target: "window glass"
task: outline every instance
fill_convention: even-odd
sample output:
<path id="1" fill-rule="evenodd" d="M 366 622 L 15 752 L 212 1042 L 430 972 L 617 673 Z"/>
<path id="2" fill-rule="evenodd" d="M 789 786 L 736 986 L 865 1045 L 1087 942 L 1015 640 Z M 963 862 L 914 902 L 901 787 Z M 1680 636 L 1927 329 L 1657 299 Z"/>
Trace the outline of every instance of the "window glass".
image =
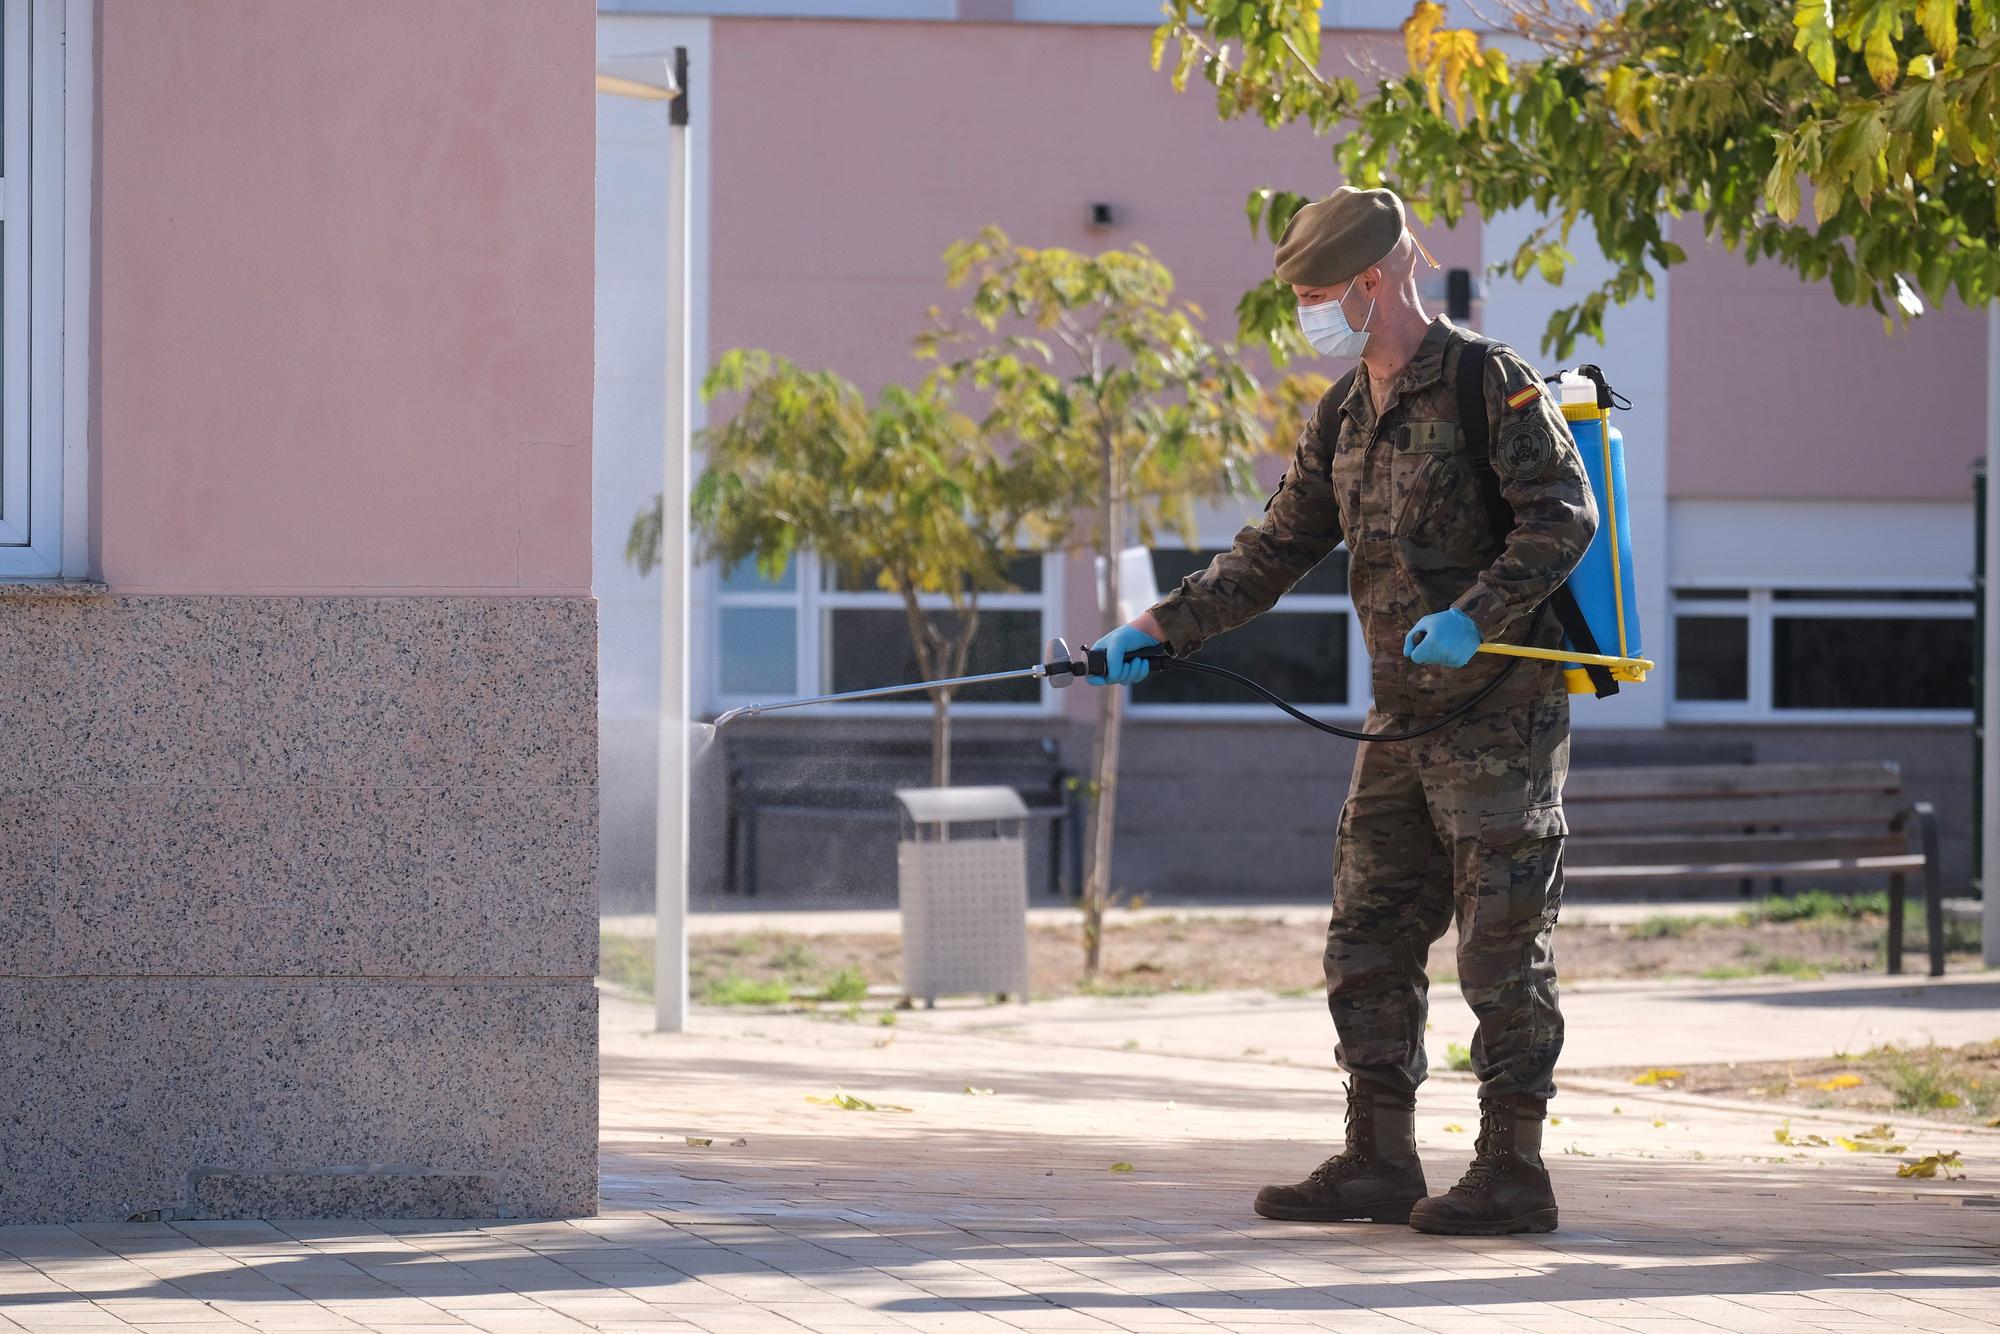
<path id="1" fill-rule="evenodd" d="M 725 606 L 719 610 L 721 640 L 720 691 L 727 696 L 792 695 L 796 687 L 796 612 L 790 608 Z"/>
<path id="2" fill-rule="evenodd" d="M 835 693 L 923 679 L 927 675 L 918 664 L 904 611 L 899 608 L 836 608 L 826 612 L 827 692 Z M 982 610 L 966 668 L 966 675 L 1021 669 L 1041 661 L 1041 611 L 1032 609 L 1012 610 Z M 1031 677 L 959 690 L 953 697 L 955 703 L 1037 703 L 1040 698 L 1040 683 Z M 955 612 L 935 612 L 932 618 L 949 628 L 958 622 Z M 926 703 L 927 695 L 889 697 L 885 702 Z"/>
<path id="3" fill-rule="evenodd" d="M 1209 640 L 1198 652 L 1199 659 L 1244 674 L 1281 696 L 1300 705 L 1343 705 L 1348 703 L 1348 615 L 1343 612 L 1304 612 L 1261 616 L 1228 633 Z M 1155 671 L 1133 689 L 1133 704 L 1256 704 L 1259 698 L 1233 683 L 1188 671 Z"/>
<path id="4" fill-rule="evenodd" d="M 1692 701 L 1743 701 L 1748 699 L 1749 672 L 1748 649 L 1749 642 L 1748 619 L 1737 616 L 1679 616 L 1675 622 L 1675 698 Z"/>
<path id="5" fill-rule="evenodd" d="M 788 562 L 782 575 L 775 580 L 766 578 L 758 569 L 755 560 L 745 560 L 724 568 L 721 574 L 720 588 L 724 592 L 771 592 L 790 591 L 796 588 L 798 561 L 796 557 Z"/>
<path id="6" fill-rule="evenodd" d="M 1786 616 L 1773 620 L 1773 702 L 1778 709 L 1970 709 L 1973 702 L 1974 621 L 1968 618 L 1926 619 Z"/>
<path id="7" fill-rule="evenodd" d="M 1222 549 L 1191 549 L 1170 548 L 1153 551 L 1153 560 L 1158 587 L 1163 595 L 1172 592 L 1185 576 L 1205 570 Z M 1344 548 L 1332 552 L 1295 585 L 1291 593 L 1303 595 L 1344 596 L 1347 592 L 1348 553 Z"/>

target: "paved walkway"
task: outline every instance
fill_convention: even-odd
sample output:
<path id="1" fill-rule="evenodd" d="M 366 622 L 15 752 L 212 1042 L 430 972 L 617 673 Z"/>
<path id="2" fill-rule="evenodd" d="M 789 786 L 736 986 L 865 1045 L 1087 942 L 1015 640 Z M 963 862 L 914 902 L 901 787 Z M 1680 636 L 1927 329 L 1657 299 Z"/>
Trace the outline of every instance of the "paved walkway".
<path id="1" fill-rule="evenodd" d="M 1246 1201 L 1262 1181 L 1296 1178 L 1338 1133 L 1324 1013 L 1311 1005 L 1201 996 L 903 1014 L 895 1026 L 793 1015 L 701 1013 L 693 1035 L 654 1035 L 646 1008 L 607 996 L 603 1069 L 604 1217 L 568 1223 L 208 1223 L 0 1229 L 0 1331 L 126 1326 L 186 1334 L 215 1330 L 704 1330 L 719 1334 L 773 1330 L 1263 1332 L 1285 1326 L 1360 1331 L 1588 1331 L 1967 1330 L 2000 1326 L 2000 1132 L 1897 1124 L 1914 1149 L 1960 1148 L 1967 1181 L 1899 1181 L 1891 1158 L 1776 1144 L 1776 1114 L 1626 1086 L 1568 1086 L 1547 1137 L 1564 1223 L 1550 1236 L 1477 1240 L 1425 1237 L 1400 1227 L 1273 1224 L 1251 1216 Z M 1987 978 L 1937 984 L 1776 989 L 1603 989 L 1566 999 L 1578 1035 L 1620 1035 L 1632 1059 L 1708 1047 L 1738 1029 L 1803 1056 L 1840 1047 L 1861 1013 L 1899 1041 L 2000 1026 Z M 1468 1156 L 1477 1110 L 1469 1077 L 1440 1074 L 1425 1090 L 1418 1128 L 1434 1187 L 1450 1181 Z M 1832 1137 L 1858 1128 L 1821 1112 L 1792 1113 L 1792 1131 Z M 848 1111 L 812 1101 L 839 1091 L 910 1110 Z M 1438 1005 L 1439 1028 L 1459 1025 L 1457 1002 Z"/>

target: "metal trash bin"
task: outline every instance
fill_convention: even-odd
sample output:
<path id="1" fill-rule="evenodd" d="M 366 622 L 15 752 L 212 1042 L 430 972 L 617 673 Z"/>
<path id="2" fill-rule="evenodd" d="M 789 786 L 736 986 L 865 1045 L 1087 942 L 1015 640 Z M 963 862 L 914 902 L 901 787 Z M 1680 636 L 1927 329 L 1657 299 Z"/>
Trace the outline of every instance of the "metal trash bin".
<path id="1" fill-rule="evenodd" d="M 898 887 L 903 931 L 903 985 L 905 996 L 934 1004 L 939 995 L 982 993 L 1027 1000 L 1029 984 L 1027 942 L 1026 805 L 1013 787 L 905 788 L 894 793 L 902 808 Z"/>

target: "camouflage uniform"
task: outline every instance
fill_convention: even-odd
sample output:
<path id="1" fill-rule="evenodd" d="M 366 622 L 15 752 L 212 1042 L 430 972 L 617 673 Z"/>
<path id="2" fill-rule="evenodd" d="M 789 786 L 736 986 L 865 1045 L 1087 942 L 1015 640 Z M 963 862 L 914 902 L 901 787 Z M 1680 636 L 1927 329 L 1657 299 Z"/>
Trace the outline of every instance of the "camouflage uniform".
<path id="1" fill-rule="evenodd" d="M 1560 646 L 1554 615 L 1530 615 L 1577 563 L 1595 531 L 1597 515 L 1580 457 L 1546 386 L 1517 355 L 1497 347 L 1489 356 L 1484 385 L 1494 472 L 1515 519 L 1511 532 L 1495 532 L 1479 472 L 1458 425 L 1453 378 L 1466 335 L 1437 318 L 1378 411 L 1364 372 L 1341 402 L 1322 402 L 1261 522 L 1152 609 L 1177 656 L 1264 610 L 1345 538 L 1350 549 L 1349 586 L 1372 661 L 1371 731 L 1402 731 L 1450 710 L 1506 669 L 1509 659 L 1479 654 L 1464 668 L 1418 665 L 1402 656 L 1403 638 L 1419 617 L 1454 605 L 1474 619 L 1484 640 Z M 1362 745 L 1336 840 L 1334 908 L 1324 960 L 1341 1067 L 1353 1075 L 1408 1094 L 1424 1079 L 1428 948 L 1457 917 L 1461 987 L 1479 1022 L 1471 1053 L 1483 1096 L 1550 1096 L 1562 1034 L 1551 948 L 1561 889 L 1562 789 L 1568 758 L 1568 699 L 1556 664 L 1522 659 L 1510 678 L 1468 716 L 1414 741 Z"/>

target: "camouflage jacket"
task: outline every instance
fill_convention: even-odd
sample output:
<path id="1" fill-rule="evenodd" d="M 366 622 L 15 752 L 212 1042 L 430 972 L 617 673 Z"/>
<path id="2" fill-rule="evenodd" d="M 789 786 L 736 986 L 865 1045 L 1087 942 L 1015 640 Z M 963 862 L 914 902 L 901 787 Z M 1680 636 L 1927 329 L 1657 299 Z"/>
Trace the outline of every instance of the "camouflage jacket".
<path id="1" fill-rule="evenodd" d="M 1370 656 L 1375 707 L 1390 713 L 1443 713 L 1489 682 L 1510 660 L 1480 653 L 1464 668 L 1417 665 L 1403 656 L 1403 637 L 1422 615 L 1455 606 L 1473 618 L 1486 642 L 1526 642 L 1557 648 L 1562 636 L 1551 611 L 1535 623 L 1531 614 L 1579 562 L 1597 527 L 1597 509 L 1577 450 L 1548 386 L 1513 350 L 1497 346 L 1488 357 L 1484 385 L 1493 471 L 1514 518 L 1511 531 L 1497 531 L 1484 495 L 1486 461 L 1471 455 L 1459 423 L 1453 378 L 1467 335 L 1439 317 L 1377 411 L 1365 372 L 1337 404 L 1331 390 L 1302 432 L 1292 461 L 1261 522 L 1240 531 L 1232 547 L 1152 608 L 1176 656 L 1264 611 L 1344 539 L 1350 549 L 1349 588 Z M 1557 665 L 1525 659 L 1489 701 L 1501 705 L 1564 689 Z"/>

